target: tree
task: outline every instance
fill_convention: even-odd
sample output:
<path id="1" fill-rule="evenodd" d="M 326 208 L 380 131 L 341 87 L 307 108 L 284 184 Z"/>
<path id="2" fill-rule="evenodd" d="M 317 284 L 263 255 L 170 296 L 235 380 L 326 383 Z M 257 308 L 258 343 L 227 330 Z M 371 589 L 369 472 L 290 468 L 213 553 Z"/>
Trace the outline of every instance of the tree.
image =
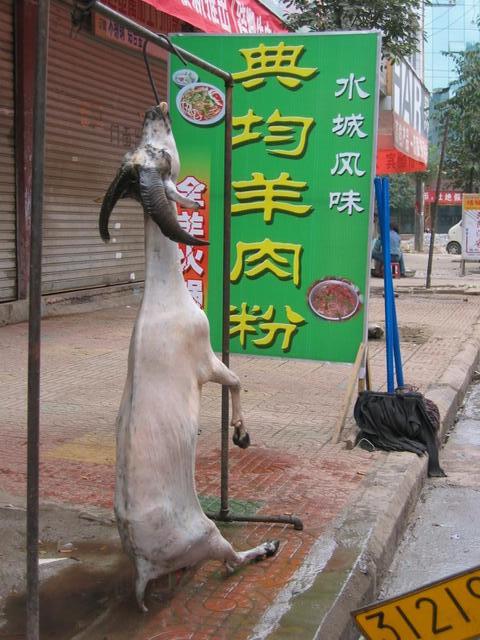
<path id="1" fill-rule="evenodd" d="M 476 44 L 473 48 L 463 52 L 448 54 L 455 62 L 458 79 L 449 86 L 452 97 L 438 105 L 435 114 L 440 127 L 443 128 L 446 120 L 447 112 L 449 116 L 449 126 L 445 162 L 444 168 L 449 181 L 457 188 L 469 193 L 480 192 L 480 45 Z"/>
<path id="2" fill-rule="evenodd" d="M 286 0 L 286 4 L 295 11 L 287 19 L 287 25 L 293 30 L 297 30 L 302 27 L 307 27 L 312 31 L 350 30 L 361 30 L 380 29 L 383 34 L 383 54 L 392 59 L 413 54 L 418 48 L 418 41 L 420 29 L 419 17 L 422 4 L 421 0 Z"/>
<path id="3" fill-rule="evenodd" d="M 410 207 L 414 208 L 415 204 L 415 198 L 416 194 L 415 189 L 415 174 L 409 173 L 405 174 L 393 174 L 389 176 L 390 190 L 390 201 L 391 207 L 397 209 Z"/>
<path id="4" fill-rule="evenodd" d="M 418 174 L 413 174 L 420 176 L 425 185 L 425 189 L 431 190 L 435 189 L 438 173 L 440 154 L 440 149 L 437 145 L 429 144 L 428 155 L 427 169 L 423 172 L 418 172 Z"/>

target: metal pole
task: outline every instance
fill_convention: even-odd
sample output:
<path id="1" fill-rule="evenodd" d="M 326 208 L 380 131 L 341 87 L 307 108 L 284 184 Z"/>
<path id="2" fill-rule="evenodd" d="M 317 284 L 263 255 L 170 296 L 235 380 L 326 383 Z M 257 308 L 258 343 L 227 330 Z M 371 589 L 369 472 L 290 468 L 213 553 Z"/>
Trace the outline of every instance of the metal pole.
<path id="1" fill-rule="evenodd" d="M 222 338 L 222 362 L 229 367 L 230 294 L 231 218 L 231 207 L 232 111 L 232 103 L 233 81 L 231 74 L 213 65 L 182 48 L 172 44 L 166 36 L 152 32 L 100 2 L 95 0 L 89 8 L 124 26 L 143 38 L 188 61 L 224 80 L 226 97 L 225 115 L 224 162 L 224 228 L 223 283 Z M 228 499 L 229 429 L 229 398 L 228 387 L 222 386 L 221 424 L 221 505 L 219 513 L 205 514 L 210 518 L 227 522 L 240 521 L 268 522 L 292 524 L 296 530 L 302 530 L 303 524 L 299 517 L 289 515 L 277 516 L 235 516 L 229 514 Z"/>
<path id="2" fill-rule="evenodd" d="M 437 209 L 441 185 L 441 181 L 443 166 L 445 152 L 448 132 L 449 120 L 449 114 L 447 113 L 444 128 L 444 132 L 439 162 L 436 186 L 435 199 L 431 205 L 430 214 L 430 228 L 431 232 L 427 270 L 426 281 L 426 289 L 430 288 L 431 284 L 431 276 L 433 260 L 433 255 L 435 235 L 436 219 Z"/>
<path id="3" fill-rule="evenodd" d="M 424 185 L 422 177 L 417 174 L 416 177 L 416 202 L 414 222 L 414 249 L 419 252 L 423 252 L 424 226 Z"/>
<path id="4" fill-rule="evenodd" d="M 223 251 L 223 298 L 222 321 L 222 362 L 229 368 L 230 294 L 230 270 L 231 248 L 231 193 L 232 169 L 231 165 L 232 157 L 232 104 L 233 82 L 230 78 L 230 81 L 225 83 L 226 96 L 225 113 L 224 158 L 224 215 L 223 219 L 224 229 L 223 238 L 224 242 Z M 221 495 L 220 518 L 226 517 L 229 511 L 228 502 L 229 423 L 229 394 L 228 387 L 224 385 L 222 389 L 221 420 Z"/>
<path id="5" fill-rule="evenodd" d="M 41 287 L 43 202 L 44 170 L 46 91 L 49 7 L 49 0 L 38 0 L 37 39 L 33 133 L 31 230 L 30 257 L 29 304 L 28 387 L 28 432 L 27 455 L 27 627 L 27 640 L 39 640 L 39 581 L 38 558 L 39 518 L 39 429 L 40 407 L 40 355 L 41 333 Z"/>

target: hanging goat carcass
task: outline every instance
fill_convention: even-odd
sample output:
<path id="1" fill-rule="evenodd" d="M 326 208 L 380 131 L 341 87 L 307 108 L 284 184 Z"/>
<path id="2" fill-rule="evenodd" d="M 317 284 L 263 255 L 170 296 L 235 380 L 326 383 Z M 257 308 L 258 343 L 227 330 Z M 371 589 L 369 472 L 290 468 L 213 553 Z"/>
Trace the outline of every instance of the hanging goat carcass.
<path id="1" fill-rule="evenodd" d="M 189 234 L 178 224 L 175 201 L 187 208 L 197 208 L 196 203 L 180 195 L 174 186 L 179 172 L 179 160 L 166 102 L 146 111 L 140 145 L 135 151 L 127 153 L 119 171 L 107 192 L 101 208 L 99 226 L 102 240 L 109 241 L 108 222 L 112 210 L 119 198 L 132 197 L 142 204 L 145 216 L 146 274 L 144 294 L 131 339 L 128 361 L 128 373 L 117 420 L 117 444 L 115 513 L 123 547 L 133 560 L 136 571 L 135 591 L 139 607 L 145 611 L 144 594 L 148 582 L 162 575 L 212 559 L 224 562 L 228 573 L 246 562 L 274 555 L 279 547 L 278 541 L 267 541 L 247 551 L 237 552 L 202 511 L 195 489 L 194 468 L 202 385 L 209 381 L 228 386 L 231 392 L 233 441 L 244 449 L 250 444 L 241 411 L 239 379 L 214 354 L 210 344 L 208 319 L 187 290 L 181 271 L 177 242 L 195 245 L 208 243 Z"/>

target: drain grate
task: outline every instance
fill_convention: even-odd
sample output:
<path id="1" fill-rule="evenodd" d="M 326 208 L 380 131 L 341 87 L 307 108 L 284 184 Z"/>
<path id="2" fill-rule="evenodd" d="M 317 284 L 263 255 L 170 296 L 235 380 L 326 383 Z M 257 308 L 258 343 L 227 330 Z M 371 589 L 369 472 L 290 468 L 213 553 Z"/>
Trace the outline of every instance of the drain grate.
<path id="1" fill-rule="evenodd" d="M 231 499 L 229 503 L 230 512 L 237 515 L 247 516 L 255 514 L 265 503 L 260 501 Z M 203 510 L 206 512 L 211 512 L 215 513 L 220 511 L 220 498 L 215 496 L 199 495 L 199 500 Z"/>

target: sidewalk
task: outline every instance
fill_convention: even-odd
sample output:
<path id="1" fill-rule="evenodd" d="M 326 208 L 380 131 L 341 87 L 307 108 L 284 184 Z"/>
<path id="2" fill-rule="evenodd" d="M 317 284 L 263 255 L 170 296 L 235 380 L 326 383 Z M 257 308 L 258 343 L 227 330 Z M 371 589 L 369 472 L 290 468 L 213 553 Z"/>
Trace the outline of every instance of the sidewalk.
<path id="1" fill-rule="evenodd" d="M 114 424 L 125 377 L 128 344 L 136 310 L 130 307 L 112 309 L 43 320 L 42 377 L 41 496 L 47 504 L 41 538 L 44 557 L 56 556 L 56 543 L 71 534 L 78 563 L 68 563 L 69 579 L 60 581 L 61 570 L 46 581 L 44 606 L 49 612 L 45 630 L 55 630 L 55 620 L 63 619 L 71 606 L 71 625 L 60 638 L 130 640 L 244 640 L 253 638 L 338 640 L 356 637 L 349 622 L 349 611 L 375 596 L 375 581 L 387 567 L 402 527 L 402 519 L 414 500 L 425 475 L 426 462 L 411 454 L 370 453 L 329 443 L 348 380 L 350 366 L 308 361 L 232 356 L 231 365 L 243 382 L 242 402 L 253 446 L 244 451 L 232 447 L 230 455 L 230 494 L 235 512 L 281 514 L 290 512 L 304 519 L 304 532 L 282 525 L 236 524 L 221 526 L 226 537 L 240 550 L 268 538 L 279 538 L 282 544 L 276 558 L 246 567 L 227 579 L 218 563 L 208 563 L 187 578 L 167 601 L 152 595 L 148 598 L 149 615 L 137 614 L 130 589 L 129 574 L 120 550 L 115 528 L 110 522 L 114 483 Z M 463 294 L 412 295 L 402 291 L 397 303 L 406 381 L 426 392 L 439 404 L 443 417 L 453 416 L 477 358 L 480 297 Z M 0 328 L 1 375 L 0 505 L 21 505 L 25 493 L 27 324 L 16 324 Z M 209 383 L 204 389 L 197 457 L 197 489 L 205 506 L 215 507 L 219 493 L 220 387 Z M 370 343 L 373 388 L 385 388 L 384 341 Z M 369 321 L 383 322 L 383 300 L 374 280 Z M 19 599 L 6 598 L 7 630 L 15 637 Z M 95 603 L 76 615 L 74 602 L 95 587 Z M 52 514 L 69 505 L 76 509 L 63 518 L 71 520 L 68 531 L 62 531 L 62 518 Z M 5 575 L 4 585 L 22 590 L 18 580 Z M 23 529 L 18 525 L 17 547 L 21 550 Z M 106 569 L 100 574 L 84 570 L 97 565 Z M 100 528 L 92 533 L 88 523 L 97 520 Z M 0 560 L 7 553 L 0 542 Z"/>

